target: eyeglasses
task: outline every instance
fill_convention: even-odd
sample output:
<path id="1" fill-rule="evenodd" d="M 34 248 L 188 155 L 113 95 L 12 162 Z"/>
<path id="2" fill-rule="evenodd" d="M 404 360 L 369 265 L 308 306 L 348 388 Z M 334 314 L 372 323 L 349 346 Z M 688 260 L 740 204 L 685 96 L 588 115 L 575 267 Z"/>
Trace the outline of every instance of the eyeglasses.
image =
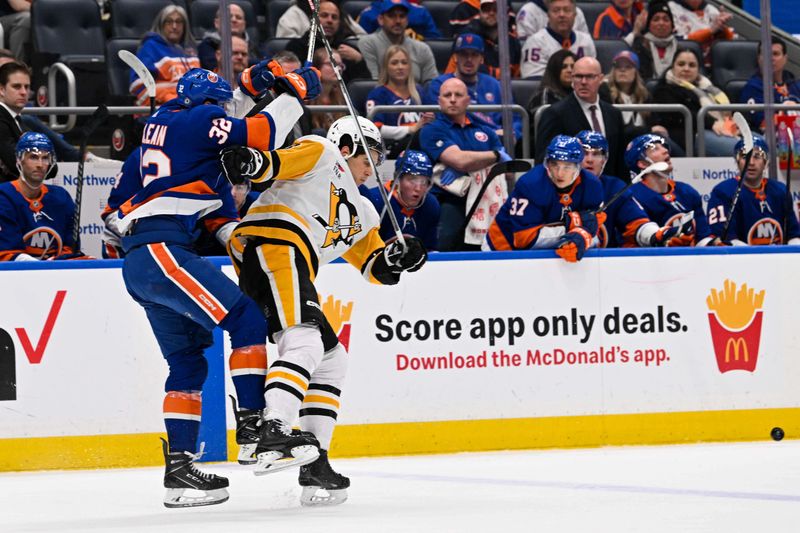
<path id="1" fill-rule="evenodd" d="M 601 76 L 601 74 L 573 74 L 573 80 L 578 81 L 591 81 Z"/>

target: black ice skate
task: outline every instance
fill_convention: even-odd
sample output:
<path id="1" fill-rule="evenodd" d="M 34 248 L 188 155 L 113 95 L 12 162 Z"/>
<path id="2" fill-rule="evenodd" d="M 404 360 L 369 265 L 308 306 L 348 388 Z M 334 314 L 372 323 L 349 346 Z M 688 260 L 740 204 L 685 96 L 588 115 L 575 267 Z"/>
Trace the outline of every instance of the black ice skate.
<path id="1" fill-rule="evenodd" d="M 250 465 L 256 463 L 255 451 L 259 438 L 259 431 L 261 424 L 261 410 L 256 410 L 238 409 L 236 400 L 233 396 L 229 396 L 232 403 L 234 416 L 236 423 L 236 441 L 239 446 L 238 460 L 239 464 Z"/>
<path id="2" fill-rule="evenodd" d="M 301 495 L 301 504 L 305 506 L 322 505 L 337 505 L 345 502 L 347 498 L 347 489 L 350 485 L 350 479 L 334 471 L 330 465 L 328 459 L 327 450 L 320 449 L 318 459 L 314 462 L 300 468 L 299 483 L 303 489 Z"/>
<path id="3" fill-rule="evenodd" d="M 256 467 L 254 471 L 255 475 L 263 475 L 283 470 L 287 468 L 304 465 L 314 461 L 319 457 L 318 442 L 312 434 L 293 430 L 289 424 L 276 418 L 262 421 L 259 441 L 255 452 L 257 459 Z"/>
<path id="4" fill-rule="evenodd" d="M 166 439 L 161 439 L 166 466 L 164 481 L 164 485 L 167 490 L 163 505 L 169 508 L 176 508 L 211 505 L 225 502 L 230 498 L 226 489 L 229 485 L 228 479 L 199 471 L 193 463 L 202 453 L 202 445 L 200 453 L 192 454 L 188 452 L 176 452 L 170 453 Z M 200 495 L 185 495 L 186 490 L 197 491 L 203 493 Z"/>

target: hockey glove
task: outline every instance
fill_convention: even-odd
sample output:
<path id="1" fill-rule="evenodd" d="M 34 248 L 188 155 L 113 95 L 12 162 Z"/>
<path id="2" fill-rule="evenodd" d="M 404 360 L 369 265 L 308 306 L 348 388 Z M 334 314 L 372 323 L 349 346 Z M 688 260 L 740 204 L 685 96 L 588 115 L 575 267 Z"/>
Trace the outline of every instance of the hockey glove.
<path id="1" fill-rule="evenodd" d="M 397 240 L 387 244 L 384 250 L 384 257 L 391 270 L 398 274 L 403 271 L 414 272 L 418 270 L 423 266 L 427 259 L 427 252 L 421 240 L 412 236 L 405 236 L 405 247 Z"/>
<path id="2" fill-rule="evenodd" d="M 575 262 L 580 261 L 591 244 L 593 237 L 584 228 L 578 227 L 563 235 L 558 243 L 555 252 L 562 258 L 569 262 Z"/>
<path id="3" fill-rule="evenodd" d="M 587 210 L 579 212 L 569 212 L 565 221 L 565 228 L 567 232 L 573 231 L 577 228 L 581 228 L 588 232 L 592 237 L 596 236 L 599 228 L 605 221 L 607 216 L 604 211 L 596 212 Z"/>
<path id="4" fill-rule="evenodd" d="M 272 88 L 275 83 L 276 78 L 284 75 L 284 71 L 279 63 L 273 60 L 264 60 L 255 65 L 248 68 L 243 71 L 240 76 L 238 82 L 240 88 L 244 93 L 253 98 L 260 98 L 267 90 Z"/>
<path id="5" fill-rule="evenodd" d="M 442 186 L 446 186 L 451 184 L 464 175 L 464 173 L 458 171 L 450 167 L 445 167 L 441 174 L 440 178 L 440 182 Z"/>
<path id="6" fill-rule="evenodd" d="M 288 73 L 276 78 L 275 83 L 275 92 L 279 94 L 288 92 L 300 100 L 313 100 L 321 93 L 320 73 L 318 69 L 314 67 L 303 67 L 292 72 Z"/>
<path id="7" fill-rule="evenodd" d="M 269 166 L 269 162 L 261 151 L 253 148 L 240 146 L 234 146 L 224 149 L 221 153 L 220 157 L 223 171 L 231 185 L 237 185 L 242 184 L 249 180 L 257 179 L 265 173 Z"/>
<path id="8" fill-rule="evenodd" d="M 664 247 L 674 238 L 680 236 L 681 227 L 677 226 L 667 226 L 661 228 L 650 237 L 650 247 Z"/>

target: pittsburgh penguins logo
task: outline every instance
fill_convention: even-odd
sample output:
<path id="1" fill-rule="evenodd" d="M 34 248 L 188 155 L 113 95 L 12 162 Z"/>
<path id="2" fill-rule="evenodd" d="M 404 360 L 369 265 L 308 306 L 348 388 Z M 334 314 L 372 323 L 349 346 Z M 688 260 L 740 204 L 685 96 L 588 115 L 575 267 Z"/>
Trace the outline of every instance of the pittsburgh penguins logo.
<path id="1" fill-rule="evenodd" d="M 781 244 L 783 241 L 782 229 L 780 224 L 775 219 L 769 218 L 762 218 L 753 224 L 748 232 L 747 243 L 751 245 L 764 245 Z"/>
<path id="2" fill-rule="evenodd" d="M 355 206 L 348 200 L 346 192 L 343 188 L 336 188 L 331 182 L 330 189 L 330 208 L 327 220 L 318 214 L 312 214 L 313 218 L 325 228 L 326 234 L 322 248 L 333 246 L 340 242 L 348 246 L 352 244 L 354 236 L 362 231 L 362 227 Z"/>
<path id="3" fill-rule="evenodd" d="M 43 258 L 60 255 L 62 253 L 63 243 L 59 234 L 51 228 L 44 226 L 33 229 L 24 235 L 23 240 L 26 246 L 26 253 Z"/>

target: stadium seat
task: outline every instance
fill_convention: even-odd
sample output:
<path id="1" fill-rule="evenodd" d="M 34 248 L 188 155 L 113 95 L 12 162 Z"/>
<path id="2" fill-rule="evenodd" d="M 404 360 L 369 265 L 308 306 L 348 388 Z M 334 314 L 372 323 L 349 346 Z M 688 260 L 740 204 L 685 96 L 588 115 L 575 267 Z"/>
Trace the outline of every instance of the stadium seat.
<path id="1" fill-rule="evenodd" d="M 590 36 L 593 34 L 595 22 L 599 16 L 605 9 L 609 7 L 610 3 L 606 2 L 579 2 L 575 5 L 583 11 L 589 32 Z"/>
<path id="2" fill-rule="evenodd" d="M 130 69 L 118 56 L 119 50 L 126 50 L 135 53 L 139 43 L 139 39 L 111 39 L 106 44 L 106 69 L 110 94 L 117 96 L 130 96 L 131 102 L 133 101 L 133 96 L 129 93 L 130 77 Z"/>
<path id="3" fill-rule="evenodd" d="M 180 5 L 185 8 L 183 2 L 168 0 L 115 0 L 110 4 L 111 14 L 111 38 L 139 39 L 149 30 L 157 14 L 166 6 L 172 4 Z"/>
<path id="4" fill-rule="evenodd" d="M 748 81 L 747 79 L 731 79 L 726 83 L 724 87 L 724 91 L 727 95 L 731 103 L 738 103 L 740 98 L 741 91 L 744 88 Z"/>
<path id="5" fill-rule="evenodd" d="M 597 52 L 597 59 L 601 65 L 602 72 L 607 74 L 611 68 L 614 56 L 621 51 L 625 50 L 629 50 L 629 48 L 625 42 L 621 40 L 611 39 L 606 40 L 594 40 Z"/>
<path id="6" fill-rule="evenodd" d="M 347 86 L 354 106 L 358 113 L 366 117 L 366 103 L 368 94 L 373 88 L 377 86 L 377 81 L 373 80 L 352 80 Z"/>
<path id="7" fill-rule="evenodd" d="M 346 0 L 342 5 L 343 10 L 351 16 L 354 20 L 358 18 L 359 14 L 367 7 L 373 2 L 370 0 Z"/>
<path id="8" fill-rule="evenodd" d="M 723 88 L 729 80 L 749 78 L 757 69 L 757 53 L 758 41 L 750 41 L 732 40 L 730 41 L 719 41 L 713 44 L 711 50 L 711 81 L 716 87 Z"/>
<path id="9" fill-rule="evenodd" d="M 510 2 L 512 10 L 513 10 L 515 14 L 518 13 L 524 4 L 527 3 L 527 0 L 516 0 L 511 2 Z"/>
<path id="10" fill-rule="evenodd" d="M 436 63 L 437 70 L 441 73 L 444 72 L 448 64 L 452 51 L 453 41 L 450 39 L 432 39 L 424 41 L 432 50 Z"/>
<path id="11" fill-rule="evenodd" d="M 659 81 L 658 77 L 654 79 L 650 79 L 645 81 L 645 85 L 649 93 L 652 95 L 655 89 L 659 82 Z"/>
<path id="12" fill-rule="evenodd" d="M 286 11 L 289 7 L 291 2 L 290 0 L 270 0 L 267 3 L 267 38 L 272 38 L 276 36 L 276 31 L 279 19 Z"/>
<path id="13" fill-rule="evenodd" d="M 452 32 L 449 23 L 450 15 L 457 4 L 456 2 L 443 0 L 425 0 L 422 4 L 431 14 L 439 29 L 443 37 L 448 38 L 452 36 Z"/>
<path id="14" fill-rule="evenodd" d="M 512 79 L 511 82 L 512 96 L 515 103 L 525 107 L 534 95 L 539 89 L 541 81 L 539 80 L 516 79 Z"/>
<path id="15" fill-rule="evenodd" d="M 219 7 L 219 0 L 192 0 L 190 8 L 190 16 L 193 34 L 197 39 L 201 39 L 206 32 L 214 30 L 214 19 Z M 244 11 L 247 25 L 246 30 L 251 41 L 255 42 L 259 42 L 259 35 L 257 27 L 257 20 L 255 10 L 252 3 L 248 0 L 232 0 L 232 2 L 241 6 Z"/>
<path id="16" fill-rule="evenodd" d="M 285 38 L 274 38 L 264 42 L 261 47 L 262 51 L 266 57 L 273 57 L 276 53 L 286 49 L 286 46 L 291 39 Z"/>

